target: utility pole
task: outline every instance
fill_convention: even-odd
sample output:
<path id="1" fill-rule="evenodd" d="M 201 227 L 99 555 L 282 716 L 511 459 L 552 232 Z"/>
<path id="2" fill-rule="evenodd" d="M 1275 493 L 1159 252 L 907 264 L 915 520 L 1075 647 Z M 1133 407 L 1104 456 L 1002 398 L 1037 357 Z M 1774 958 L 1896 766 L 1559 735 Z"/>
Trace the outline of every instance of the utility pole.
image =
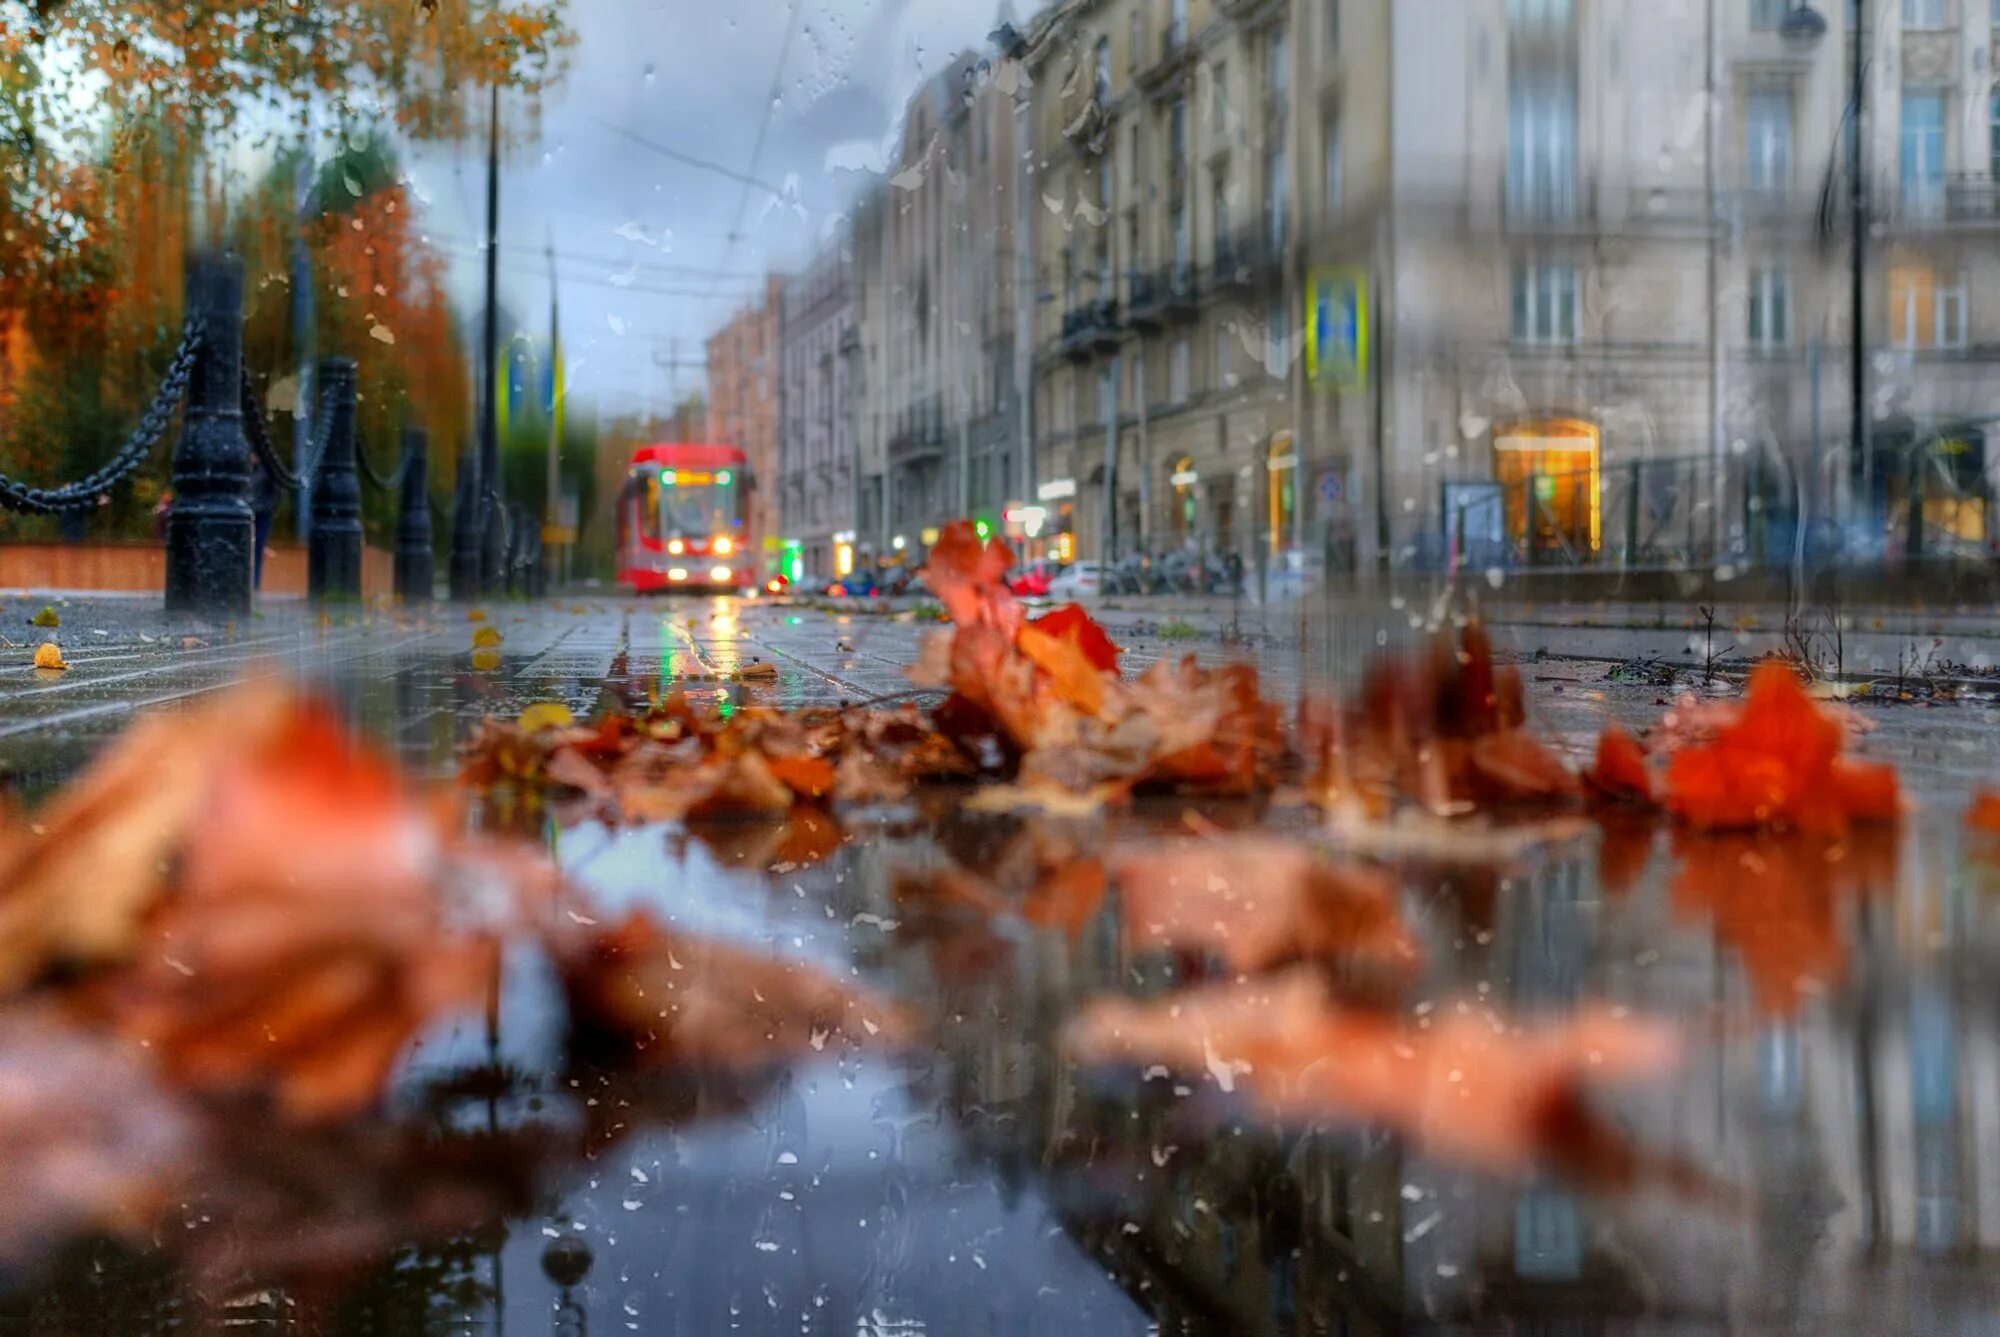
<path id="1" fill-rule="evenodd" d="M 1866 517 L 1872 524 L 1874 516 L 1875 476 L 1867 414 L 1865 299 L 1867 231 L 1867 205 L 1863 141 L 1865 132 L 1867 12 L 1867 0 L 1848 0 L 1852 7 L 1848 162 L 1851 241 L 1850 304 L 1850 449 L 1859 459 Z"/>
<path id="2" fill-rule="evenodd" d="M 498 588 L 502 579 L 503 546 L 499 526 L 502 514 L 497 411 L 498 375 L 497 290 L 499 183 L 498 78 L 489 86 L 489 128 L 486 211 L 485 302 L 482 348 L 485 376 L 479 428 L 479 494 L 476 499 L 482 539 L 481 585 L 489 592 Z"/>
<path id="3" fill-rule="evenodd" d="M 305 143 L 295 170 L 295 209 L 292 245 L 290 293 L 294 340 L 298 363 L 293 421 L 293 471 L 299 480 L 294 510 L 297 538 L 303 544 L 310 536 L 310 458 L 312 437 L 318 425 L 314 413 L 314 317 L 311 262 L 306 242 L 307 213 L 312 199 L 313 173 L 311 114 L 309 110 Z"/>
<path id="4" fill-rule="evenodd" d="M 550 322 L 550 413 L 544 524 L 544 550 L 558 533 L 561 522 L 560 507 L 560 457 L 564 410 L 564 383 L 560 337 L 558 280 L 552 225 L 548 233 L 547 251 L 551 286 Z"/>

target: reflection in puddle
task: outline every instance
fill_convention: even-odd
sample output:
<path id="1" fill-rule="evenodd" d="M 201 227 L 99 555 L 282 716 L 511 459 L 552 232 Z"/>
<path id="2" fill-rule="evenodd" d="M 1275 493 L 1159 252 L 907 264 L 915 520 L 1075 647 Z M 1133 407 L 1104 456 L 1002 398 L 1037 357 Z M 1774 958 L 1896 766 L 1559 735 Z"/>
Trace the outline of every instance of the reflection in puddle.
<path id="1" fill-rule="evenodd" d="M 484 817 L 543 832 L 584 893 L 560 912 L 608 924 L 648 907 L 675 930 L 716 936 L 762 957 L 810 962 L 902 1001 L 930 1039 L 905 1056 L 820 1054 L 740 1080 L 560 1090 L 554 980 L 536 959 L 513 961 L 494 1027 L 471 1023 L 427 1041 L 408 1075 L 455 1080 L 421 1166 L 449 1170 L 444 1130 L 509 1134 L 568 1119 L 605 1134 L 596 1157 L 541 1179 L 486 1175 L 485 1187 L 517 1189 L 371 1269 L 334 1311 L 337 1332 L 860 1332 L 1370 1332 L 1580 1323 L 1585 1330 L 1716 1332 L 1770 1327 L 1918 1332 L 1983 1312 L 1974 1267 L 2000 1233 L 2000 1041 L 1991 1023 L 1992 868 L 1958 859 L 1958 832 L 1920 815 L 1900 839 L 1861 832 L 1838 842 L 1678 836 L 1636 817 L 1499 862 L 1442 861 L 1405 853 L 1375 860 L 1410 953 L 1365 983 L 1399 1028 L 1425 1035 L 1443 1013 L 1525 1029 L 1568 1025 L 1580 1012 L 1671 1025 L 1684 1052 L 1667 1079 L 1587 1083 L 1590 1112 L 1620 1144 L 1701 1172 L 1728 1193 L 1615 1182 L 1543 1156 L 1475 1157 L 1448 1140 L 1391 1136 L 1396 1109 L 1331 1101 L 1273 1119 L 1228 1051 L 1152 1072 L 1076 1066 L 1062 1049 L 1080 1014 L 1110 996 L 1157 1008 L 1178 989 L 1233 979 L 1242 943 L 1134 904 L 1120 879 L 1183 848 L 1190 826 L 1170 803 L 1079 825 L 910 810 L 839 829 L 822 816 L 679 830 L 555 825 L 538 809 Z M 34 1276 L 14 1276 L 0 1314 L 35 1331 L 192 1331 L 205 1311 L 169 1259 L 79 1245 Z M 448 763 L 455 714 L 489 704 L 471 686 L 401 675 L 352 690 L 349 711 L 429 771 Z M 356 1224 L 334 1182 L 381 1152 L 330 1143 L 313 1151 L 331 1213 L 257 1221 L 272 1244 L 302 1248 L 313 1230 Z M 205 1294 L 239 1331 L 283 1331 L 298 1296 Z M 1197 872 L 1272 897 L 1283 871 L 1253 859 Z M 1263 814 L 1204 809 L 1217 828 L 1253 825 Z"/>

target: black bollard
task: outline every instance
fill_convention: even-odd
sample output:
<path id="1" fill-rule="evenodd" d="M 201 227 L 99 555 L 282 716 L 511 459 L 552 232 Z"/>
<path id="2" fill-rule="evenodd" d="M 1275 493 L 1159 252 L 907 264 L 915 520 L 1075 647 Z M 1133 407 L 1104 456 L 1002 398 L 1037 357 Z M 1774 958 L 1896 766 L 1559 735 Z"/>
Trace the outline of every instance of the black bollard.
<path id="1" fill-rule="evenodd" d="M 311 488 L 312 527 L 308 542 L 308 590 L 314 600 L 351 600 L 360 598 L 363 536 L 359 479 L 356 464 L 356 371 L 353 361 L 343 358 L 327 358 L 320 363 L 319 380 L 326 409 L 331 417 L 319 466 Z"/>
<path id="2" fill-rule="evenodd" d="M 218 615 L 248 613 L 252 600 L 254 521 L 250 500 L 251 455 L 241 420 L 241 318 L 244 269 L 233 253 L 207 253 L 191 258 L 186 269 L 186 300 L 189 317 L 200 322 L 202 333 L 187 389 L 182 431 L 172 457 L 172 506 L 167 520 L 166 610 Z"/>
<path id="3" fill-rule="evenodd" d="M 428 494 L 427 436 L 421 428 L 405 427 L 402 446 L 404 461 L 395 548 L 395 590 L 404 605 L 429 604 L 434 594 L 434 564 L 432 531 Z"/>
<path id="4" fill-rule="evenodd" d="M 452 549 L 450 567 L 450 597 L 455 602 L 470 602 L 480 598 L 484 537 L 483 506 L 477 461 L 472 451 L 461 444 L 457 466 L 452 525 Z"/>

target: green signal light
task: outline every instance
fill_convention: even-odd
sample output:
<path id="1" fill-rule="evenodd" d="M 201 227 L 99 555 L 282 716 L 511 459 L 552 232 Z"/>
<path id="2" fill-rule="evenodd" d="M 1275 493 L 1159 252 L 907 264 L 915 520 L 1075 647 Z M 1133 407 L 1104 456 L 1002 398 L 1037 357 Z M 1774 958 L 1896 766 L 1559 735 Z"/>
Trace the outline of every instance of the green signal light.
<path id="1" fill-rule="evenodd" d="M 733 472 L 728 470 L 722 470 L 717 475 L 717 481 L 719 485 L 728 486 L 733 482 Z"/>
<path id="2" fill-rule="evenodd" d="M 975 530 L 978 537 L 982 540 L 989 538 L 992 532 L 992 525 L 985 519 L 975 520 Z"/>

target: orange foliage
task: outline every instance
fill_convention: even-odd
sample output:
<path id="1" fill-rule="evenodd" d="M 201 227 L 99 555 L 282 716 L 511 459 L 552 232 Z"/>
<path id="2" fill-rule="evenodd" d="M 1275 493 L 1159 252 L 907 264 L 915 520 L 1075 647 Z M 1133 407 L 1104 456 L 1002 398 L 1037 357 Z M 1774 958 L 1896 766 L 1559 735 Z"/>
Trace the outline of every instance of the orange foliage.
<path id="1" fill-rule="evenodd" d="M 1583 780 L 1594 795 L 1612 801 L 1651 805 L 1654 801 L 1652 780 L 1645 763 L 1645 754 L 1640 744 L 1623 729 L 1613 725 L 1604 729 L 1600 736 L 1593 764 L 1583 775 Z"/>
<path id="2" fill-rule="evenodd" d="M 1885 766 L 1867 766 L 1840 757 L 1846 738 L 1842 723 L 1815 704 L 1790 668 L 1775 662 L 1762 665 L 1751 676 L 1742 708 L 1717 731 L 1712 742 L 1682 748 L 1672 756 L 1666 777 L 1665 802 L 1668 810 L 1694 829 L 1719 830 L 1777 827 L 1832 833 L 1844 831 L 1851 822 L 1891 820 L 1901 807 L 1895 773 Z"/>

